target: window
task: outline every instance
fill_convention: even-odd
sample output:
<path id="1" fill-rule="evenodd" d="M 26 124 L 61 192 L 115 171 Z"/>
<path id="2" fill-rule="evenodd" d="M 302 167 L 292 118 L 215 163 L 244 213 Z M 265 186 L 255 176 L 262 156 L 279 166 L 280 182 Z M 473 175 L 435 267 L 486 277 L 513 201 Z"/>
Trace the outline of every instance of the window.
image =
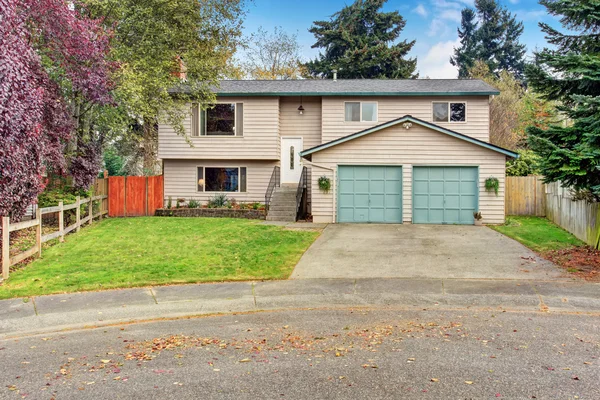
<path id="1" fill-rule="evenodd" d="M 213 106 L 215 107 L 205 110 L 201 110 L 198 103 L 192 103 L 191 136 L 195 137 L 202 136 L 243 136 L 243 103 L 220 103 Z"/>
<path id="2" fill-rule="evenodd" d="M 437 102 L 433 102 L 433 122 L 466 122 L 466 103 L 459 103 Z"/>
<path id="3" fill-rule="evenodd" d="M 378 108 L 376 102 L 345 102 L 345 122 L 369 122 L 378 120 L 377 115 Z"/>
<path id="4" fill-rule="evenodd" d="M 202 192 L 246 192 L 246 178 L 247 176 L 246 167 L 197 167 L 197 191 Z"/>
<path id="5" fill-rule="evenodd" d="M 290 170 L 294 170 L 294 155 L 295 151 L 294 150 L 294 146 L 291 146 L 290 149 Z"/>

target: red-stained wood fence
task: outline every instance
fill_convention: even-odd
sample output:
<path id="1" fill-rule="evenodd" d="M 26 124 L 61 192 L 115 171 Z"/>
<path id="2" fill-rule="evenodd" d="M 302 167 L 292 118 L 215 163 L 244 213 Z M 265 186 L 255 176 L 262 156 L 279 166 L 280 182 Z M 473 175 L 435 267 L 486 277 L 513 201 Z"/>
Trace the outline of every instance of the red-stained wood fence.
<path id="1" fill-rule="evenodd" d="M 163 208 L 163 175 L 159 176 L 112 176 L 108 178 L 109 197 L 108 202 L 108 214 L 110 217 L 153 216 L 157 208 Z"/>

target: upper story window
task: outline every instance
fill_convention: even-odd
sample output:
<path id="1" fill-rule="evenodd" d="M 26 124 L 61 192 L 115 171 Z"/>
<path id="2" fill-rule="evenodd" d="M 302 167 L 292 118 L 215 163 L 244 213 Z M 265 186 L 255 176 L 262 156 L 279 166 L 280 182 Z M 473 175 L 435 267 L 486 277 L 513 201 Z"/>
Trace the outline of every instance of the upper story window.
<path id="1" fill-rule="evenodd" d="M 243 136 L 243 103 L 219 103 L 206 110 L 201 110 L 196 102 L 192 107 L 191 136 Z"/>
<path id="2" fill-rule="evenodd" d="M 378 104 L 375 102 L 345 102 L 345 122 L 368 122 L 377 121 L 378 109 Z"/>
<path id="3" fill-rule="evenodd" d="M 433 122 L 466 122 L 466 103 L 462 102 L 433 102 Z"/>

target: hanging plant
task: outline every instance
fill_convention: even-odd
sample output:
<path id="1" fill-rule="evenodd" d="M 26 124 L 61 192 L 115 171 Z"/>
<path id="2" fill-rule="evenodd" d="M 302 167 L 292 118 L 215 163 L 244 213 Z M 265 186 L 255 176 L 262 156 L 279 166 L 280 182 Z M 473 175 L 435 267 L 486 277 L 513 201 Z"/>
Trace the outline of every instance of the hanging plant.
<path id="1" fill-rule="evenodd" d="M 499 188 L 499 182 L 498 178 L 492 177 L 490 177 L 485 180 L 485 187 L 486 191 L 494 191 L 497 197 L 498 194 Z"/>
<path id="2" fill-rule="evenodd" d="M 322 177 L 319 177 L 318 182 L 319 189 L 324 192 L 327 193 L 330 191 L 331 187 L 331 181 L 328 177 L 324 176 L 320 176 Z"/>

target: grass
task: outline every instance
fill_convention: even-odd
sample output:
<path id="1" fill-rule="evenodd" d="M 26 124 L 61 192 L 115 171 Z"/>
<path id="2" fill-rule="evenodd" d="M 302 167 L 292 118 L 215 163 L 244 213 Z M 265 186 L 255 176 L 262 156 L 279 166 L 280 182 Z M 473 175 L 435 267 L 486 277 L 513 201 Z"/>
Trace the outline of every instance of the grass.
<path id="1" fill-rule="evenodd" d="M 167 284 L 262 279 L 284 279 L 288 277 L 301 256 L 317 237 L 318 232 L 285 230 L 281 227 L 262 225 L 259 221 L 217 218 L 178 218 L 143 217 L 139 218 L 108 219 L 83 229 L 79 233 L 67 236 L 66 241 L 43 251 L 43 257 L 12 273 L 7 281 L 0 285 L 0 299 L 26 296 Z"/>
<path id="2" fill-rule="evenodd" d="M 512 216 L 507 218 L 505 225 L 493 226 L 489 227 L 505 235 L 518 241 L 524 245 L 537 252 L 541 253 L 552 250 L 559 250 L 576 246 L 582 246 L 584 243 L 571 234 L 545 218 L 522 216 Z"/>

